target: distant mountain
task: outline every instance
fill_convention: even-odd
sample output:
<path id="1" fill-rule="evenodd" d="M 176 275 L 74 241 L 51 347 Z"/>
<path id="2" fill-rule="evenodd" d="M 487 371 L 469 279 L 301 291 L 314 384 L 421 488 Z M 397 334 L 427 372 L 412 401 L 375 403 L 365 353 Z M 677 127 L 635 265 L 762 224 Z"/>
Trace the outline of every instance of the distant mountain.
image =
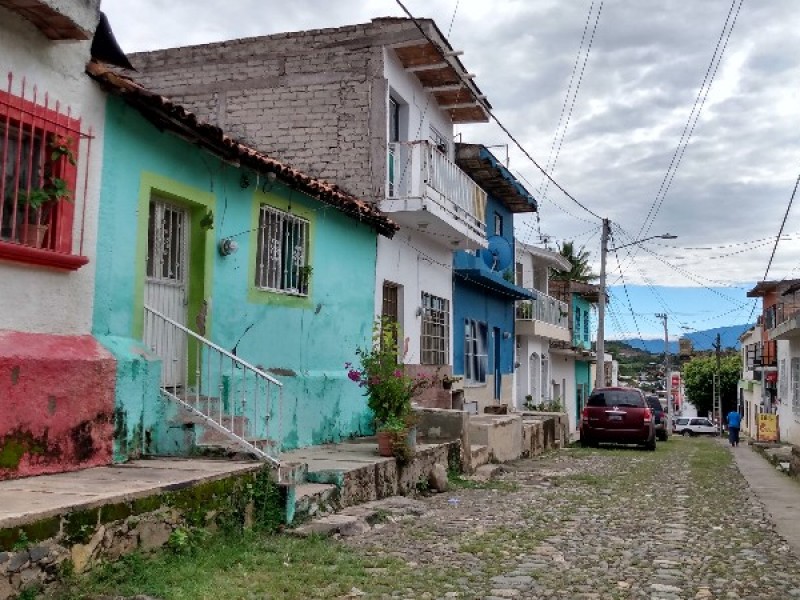
<path id="1" fill-rule="evenodd" d="M 713 350 L 713 345 L 719 332 L 722 349 L 734 348 L 738 350 L 740 347 L 739 338 L 743 332 L 753 326 L 746 324 L 716 328 L 702 331 L 685 332 L 683 336 L 688 337 L 692 342 L 694 350 L 701 351 Z M 652 339 L 628 338 L 617 340 L 636 348 L 654 354 L 661 354 L 664 350 L 664 339 Z M 669 345 L 669 352 L 675 355 L 678 351 L 678 341 L 671 341 Z"/>

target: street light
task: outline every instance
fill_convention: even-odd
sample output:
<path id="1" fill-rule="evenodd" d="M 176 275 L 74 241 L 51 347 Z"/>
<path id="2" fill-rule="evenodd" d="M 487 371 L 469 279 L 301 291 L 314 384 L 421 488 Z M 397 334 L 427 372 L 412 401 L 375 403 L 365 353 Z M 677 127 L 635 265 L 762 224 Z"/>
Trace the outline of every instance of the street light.
<path id="1" fill-rule="evenodd" d="M 596 364 L 596 372 L 595 387 L 605 387 L 604 348 L 604 325 L 606 294 L 606 256 L 609 250 L 614 251 L 630 246 L 640 244 L 649 240 L 656 239 L 676 239 L 677 236 L 668 233 L 652 236 L 638 240 L 609 249 L 608 246 L 608 239 L 610 232 L 610 220 L 604 217 L 602 225 L 601 248 L 600 285 L 600 294 L 598 306 L 598 328 L 596 348 L 597 357 Z"/>

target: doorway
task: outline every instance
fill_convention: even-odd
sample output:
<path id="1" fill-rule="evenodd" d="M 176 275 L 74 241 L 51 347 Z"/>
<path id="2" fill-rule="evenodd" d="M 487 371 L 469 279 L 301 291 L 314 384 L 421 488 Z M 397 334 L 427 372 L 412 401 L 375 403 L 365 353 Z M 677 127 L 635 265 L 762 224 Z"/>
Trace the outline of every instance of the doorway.
<path id="1" fill-rule="evenodd" d="M 501 333 L 499 328 L 495 327 L 493 330 L 494 353 L 493 351 L 494 365 L 494 400 L 500 400 L 502 387 L 501 372 Z"/>

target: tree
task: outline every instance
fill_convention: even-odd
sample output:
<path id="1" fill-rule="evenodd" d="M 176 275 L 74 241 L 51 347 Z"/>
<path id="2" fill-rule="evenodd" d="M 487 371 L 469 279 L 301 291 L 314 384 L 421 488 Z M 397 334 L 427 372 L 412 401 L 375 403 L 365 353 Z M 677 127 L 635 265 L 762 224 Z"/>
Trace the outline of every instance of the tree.
<path id="1" fill-rule="evenodd" d="M 576 281 L 586 283 L 598 278 L 598 276 L 592 272 L 589 263 L 590 252 L 582 249 L 575 253 L 574 241 L 564 241 L 559 247 L 559 253 L 571 263 L 571 270 L 565 271 L 553 270 L 551 279 Z"/>
<path id="2" fill-rule="evenodd" d="M 712 356 L 694 358 L 684 365 L 683 376 L 687 399 L 696 407 L 699 413 L 709 413 L 713 408 L 713 377 L 716 371 L 716 358 Z M 737 405 L 737 387 L 741 374 L 741 356 L 738 353 L 722 357 L 720 367 L 720 381 L 723 415 Z"/>

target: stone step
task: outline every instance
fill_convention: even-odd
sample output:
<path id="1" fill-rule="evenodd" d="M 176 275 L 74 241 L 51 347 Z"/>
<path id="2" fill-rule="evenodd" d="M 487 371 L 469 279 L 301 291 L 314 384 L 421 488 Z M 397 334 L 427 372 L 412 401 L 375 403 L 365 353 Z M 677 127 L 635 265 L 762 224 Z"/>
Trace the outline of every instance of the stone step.
<path id="1" fill-rule="evenodd" d="M 489 448 L 487 445 L 475 444 L 470 444 L 471 460 L 471 466 L 473 471 L 489 462 Z"/>
<path id="2" fill-rule="evenodd" d="M 295 513 L 293 519 L 294 522 L 301 522 L 307 519 L 318 517 L 323 514 L 329 513 L 339 509 L 339 490 L 337 486 L 333 484 L 306 483 L 299 483 L 295 489 Z"/>

